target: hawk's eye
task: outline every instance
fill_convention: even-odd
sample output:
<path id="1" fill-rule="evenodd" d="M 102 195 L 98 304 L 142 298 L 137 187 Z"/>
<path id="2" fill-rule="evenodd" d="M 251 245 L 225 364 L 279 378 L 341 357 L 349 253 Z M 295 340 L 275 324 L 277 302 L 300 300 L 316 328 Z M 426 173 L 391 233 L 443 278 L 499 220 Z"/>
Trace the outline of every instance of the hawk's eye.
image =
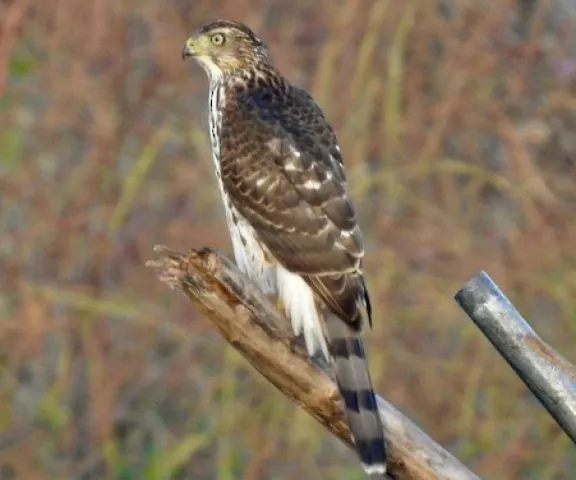
<path id="1" fill-rule="evenodd" d="M 222 46 L 225 42 L 225 38 L 223 34 L 221 33 L 217 33 L 211 36 L 211 42 L 216 46 Z"/>

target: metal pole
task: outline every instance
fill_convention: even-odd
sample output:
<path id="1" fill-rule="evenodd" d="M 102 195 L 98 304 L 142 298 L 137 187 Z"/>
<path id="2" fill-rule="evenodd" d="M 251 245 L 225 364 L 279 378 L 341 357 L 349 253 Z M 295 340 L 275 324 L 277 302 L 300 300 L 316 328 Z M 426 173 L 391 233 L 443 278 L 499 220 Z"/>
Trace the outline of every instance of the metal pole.
<path id="1" fill-rule="evenodd" d="M 456 301 L 490 341 L 572 440 L 576 444 L 576 368 L 553 350 L 550 346 L 540 339 L 528 323 L 485 272 L 481 272 L 469 280 L 455 296 Z"/>

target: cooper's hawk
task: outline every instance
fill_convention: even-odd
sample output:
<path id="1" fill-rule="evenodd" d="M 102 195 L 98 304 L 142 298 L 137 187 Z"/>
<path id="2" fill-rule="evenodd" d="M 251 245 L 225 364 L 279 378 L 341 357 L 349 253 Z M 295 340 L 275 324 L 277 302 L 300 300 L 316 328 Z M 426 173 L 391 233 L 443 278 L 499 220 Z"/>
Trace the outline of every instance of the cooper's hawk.
<path id="1" fill-rule="evenodd" d="M 182 56 L 195 58 L 209 76 L 209 125 L 215 171 L 223 199 L 235 257 L 239 268 L 258 284 L 265 293 L 276 292 L 284 305 L 295 333 L 303 334 L 309 355 L 320 351 L 331 358 L 347 417 L 363 467 L 369 475 L 385 473 L 385 448 L 382 424 L 378 412 L 360 335 L 365 313 L 371 325 L 371 309 L 363 274 L 364 251 L 362 237 L 348 193 L 341 152 L 335 134 L 317 104 L 305 91 L 291 85 L 270 62 L 265 44 L 245 25 L 228 21 L 217 21 L 201 28 L 186 41 Z"/>

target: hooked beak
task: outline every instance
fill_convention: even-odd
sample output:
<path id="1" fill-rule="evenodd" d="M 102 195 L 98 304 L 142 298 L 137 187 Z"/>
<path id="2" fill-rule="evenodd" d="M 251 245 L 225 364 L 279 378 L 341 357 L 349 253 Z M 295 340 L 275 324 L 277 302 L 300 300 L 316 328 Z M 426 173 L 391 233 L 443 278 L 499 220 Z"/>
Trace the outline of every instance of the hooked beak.
<path id="1" fill-rule="evenodd" d="M 190 38 L 189 40 L 187 40 L 185 45 L 182 51 L 182 59 L 184 60 L 189 57 L 195 56 L 196 52 L 193 46 L 193 42 Z"/>

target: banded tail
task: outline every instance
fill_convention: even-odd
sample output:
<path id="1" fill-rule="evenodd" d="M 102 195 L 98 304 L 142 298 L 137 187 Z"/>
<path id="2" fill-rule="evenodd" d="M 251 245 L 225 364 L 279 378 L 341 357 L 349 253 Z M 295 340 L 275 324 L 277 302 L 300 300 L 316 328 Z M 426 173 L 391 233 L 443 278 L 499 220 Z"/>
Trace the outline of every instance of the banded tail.
<path id="1" fill-rule="evenodd" d="M 325 321 L 326 331 L 328 338 L 328 346 L 334 367 L 337 383 L 344 406 L 346 417 L 349 424 L 362 465 L 367 474 L 381 476 L 386 473 L 386 454 L 383 427 L 378 410 L 362 342 L 359 332 L 353 329 L 332 313 L 327 313 Z"/>

